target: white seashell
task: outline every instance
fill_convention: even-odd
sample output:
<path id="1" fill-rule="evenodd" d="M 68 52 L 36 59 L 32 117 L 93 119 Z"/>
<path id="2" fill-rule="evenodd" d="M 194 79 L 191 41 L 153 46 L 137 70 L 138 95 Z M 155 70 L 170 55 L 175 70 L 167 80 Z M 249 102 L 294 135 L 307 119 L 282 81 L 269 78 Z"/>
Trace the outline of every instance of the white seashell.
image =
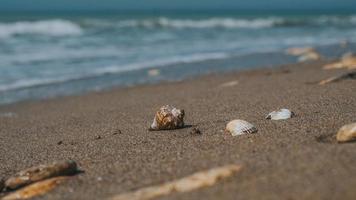
<path id="1" fill-rule="evenodd" d="M 236 80 L 234 81 L 226 82 L 220 85 L 220 87 L 231 87 L 237 85 L 238 85 L 239 82 Z"/>
<path id="2" fill-rule="evenodd" d="M 185 116 L 184 110 L 178 109 L 172 106 L 168 105 L 164 106 L 163 106 L 157 111 L 152 124 L 149 130 L 153 131 L 156 130 L 168 130 L 182 128 L 184 127 L 184 114 Z"/>
<path id="3" fill-rule="evenodd" d="M 344 125 L 346 126 L 341 127 L 337 134 L 337 138 L 336 136 L 338 142 L 346 142 L 355 141 L 356 139 L 356 123 L 351 123 L 353 124 Z"/>
<path id="4" fill-rule="evenodd" d="M 319 53 L 315 52 L 309 52 L 305 54 L 304 54 L 299 57 L 298 58 L 298 62 L 305 62 L 319 60 L 321 57 Z"/>
<path id="5" fill-rule="evenodd" d="M 151 69 L 147 71 L 147 73 L 148 75 L 153 77 L 156 76 L 160 75 L 160 70 L 158 69 Z"/>
<path id="6" fill-rule="evenodd" d="M 248 133 L 255 133 L 258 131 L 256 127 L 250 123 L 246 121 L 242 120 L 231 120 L 226 126 L 226 131 L 230 132 L 232 136 L 236 136 Z"/>
<path id="7" fill-rule="evenodd" d="M 291 111 L 287 109 L 281 109 L 277 111 L 274 111 L 270 113 L 266 116 L 266 119 L 277 120 L 282 120 L 292 118 L 294 115 L 295 114 Z"/>

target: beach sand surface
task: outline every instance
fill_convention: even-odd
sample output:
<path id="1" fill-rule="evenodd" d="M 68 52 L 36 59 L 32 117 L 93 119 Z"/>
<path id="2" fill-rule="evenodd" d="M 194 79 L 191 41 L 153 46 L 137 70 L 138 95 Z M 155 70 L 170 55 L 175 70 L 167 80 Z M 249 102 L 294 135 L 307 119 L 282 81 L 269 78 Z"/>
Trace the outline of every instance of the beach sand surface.
<path id="1" fill-rule="evenodd" d="M 356 199 L 356 143 L 337 144 L 335 136 L 341 126 L 356 121 L 356 80 L 346 80 L 321 86 L 316 83 L 323 79 L 346 72 L 348 70 L 322 70 L 323 61 L 306 64 L 295 64 L 281 67 L 208 75 L 178 82 L 122 88 L 76 96 L 56 98 L 49 100 L 23 102 L 0 107 L 0 112 L 17 114 L 0 118 L 0 175 L 5 178 L 25 168 L 64 159 L 74 159 L 83 171 L 48 194 L 37 199 L 105 199 L 115 195 L 185 177 L 196 172 L 230 164 L 240 164 L 244 167 L 239 173 L 210 187 L 183 194 L 178 193 L 160 198 L 169 200 L 184 199 L 224 199 L 228 200 L 243 199 Z M 185 110 L 187 127 L 179 130 L 150 132 L 148 129 L 157 110 L 167 103 Z M 255 125 L 258 129 L 257 133 L 233 137 L 224 131 L 226 123 L 234 119 L 243 119 Z M 270 112 L 280 108 L 287 108 L 295 112 L 296 116 L 292 119 L 281 121 L 266 120 L 265 116 Z M 203 134 L 189 134 L 193 127 L 198 127 Z"/>

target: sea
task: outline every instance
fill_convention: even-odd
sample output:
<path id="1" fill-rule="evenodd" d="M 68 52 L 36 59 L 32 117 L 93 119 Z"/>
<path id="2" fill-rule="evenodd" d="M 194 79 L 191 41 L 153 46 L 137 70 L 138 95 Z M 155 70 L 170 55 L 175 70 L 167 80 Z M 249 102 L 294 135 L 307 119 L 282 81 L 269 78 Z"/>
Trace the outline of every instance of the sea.
<path id="1" fill-rule="evenodd" d="M 52 98 L 60 96 L 75 95 L 93 91 L 106 90 L 115 87 L 123 87 L 141 84 L 150 84 L 162 81 L 177 81 L 199 75 L 282 65 L 297 62 L 297 58 L 284 53 L 286 48 L 311 46 L 316 48 L 328 59 L 334 59 L 346 52 L 355 50 L 356 34 L 356 13 L 339 11 L 327 12 L 274 12 L 270 13 L 256 12 L 223 11 L 145 12 L 132 12 L 113 11 L 109 12 L 101 12 L 9 13 L 0 13 L 0 104 L 7 104 L 21 101 Z M 352 45 L 342 49 L 339 44 L 346 41 Z"/>

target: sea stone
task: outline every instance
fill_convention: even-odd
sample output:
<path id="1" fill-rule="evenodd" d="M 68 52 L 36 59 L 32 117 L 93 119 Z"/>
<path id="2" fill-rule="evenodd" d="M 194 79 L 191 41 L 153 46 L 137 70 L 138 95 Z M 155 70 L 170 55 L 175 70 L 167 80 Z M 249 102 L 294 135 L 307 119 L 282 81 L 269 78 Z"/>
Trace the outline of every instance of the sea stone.
<path id="1" fill-rule="evenodd" d="M 157 111 L 152 124 L 149 130 L 153 131 L 156 130 L 168 130 L 182 128 L 184 127 L 184 117 L 185 113 L 184 110 L 178 109 L 172 106 L 168 105 L 162 107 Z"/>
<path id="2" fill-rule="evenodd" d="M 71 175 L 77 172 L 77 165 L 74 161 L 68 160 L 70 161 L 66 161 L 56 162 L 52 164 L 46 165 L 41 165 L 29 168 L 19 172 L 15 176 L 11 177 L 5 181 L 5 185 L 6 189 L 16 189 L 23 186 L 28 185 L 35 182 L 54 177 L 59 176 Z"/>
<path id="3" fill-rule="evenodd" d="M 352 123 L 352 124 L 345 125 L 342 127 L 340 129 L 337 134 L 337 138 L 336 136 L 338 142 L 346 142 L 355 141 L 356 139 L 356 123 Z"/>

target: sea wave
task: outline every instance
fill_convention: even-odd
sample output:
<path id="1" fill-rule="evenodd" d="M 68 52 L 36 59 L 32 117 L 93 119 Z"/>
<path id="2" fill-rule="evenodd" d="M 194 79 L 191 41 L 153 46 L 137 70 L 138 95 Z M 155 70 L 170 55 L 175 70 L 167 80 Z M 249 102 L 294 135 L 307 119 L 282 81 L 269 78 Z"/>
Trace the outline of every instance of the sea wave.
<path id="1" fill-rule="evenodd" d="M 202 29 L 217 28 L 236 29 L 240 28 L 244 29 L 257 29 L 264 28 L 283 27 L 306 26 L 349 26 L 356 25 L 356 18 L 355 14 L 350 16 L 320 16 L 312 17 L 314 16 L 298 17 L 287 17 L 273 16 L 262 18 L 250 18 L 220 17 L 196 19 L 175 18 L 163 17 L 140 19 L 130 19 L 115 21 L 116 20 L 111 21 L 96 19 L 87 20 L 85 24 L 91 25 L 97 27 L 126 28 L 161 28 L 184 29 Z"/>
<path id="2" fill-rule="evenodd" d="M 176 64 L 185 63 L 189 63 L 200 62 L 208 60 L 214 60 L 227 58 L 231 56 L 231 55 L 224 53 L 203 53 L 199 54 L 195 54 L 187 56 L 175 56 L 170 58 L 159 60 L 155 60 L 148 62 L 136 63 L 125 65 L 112 65 L 103 67 L 99 67 L 95 70 L 91 70 L 90 72 L 78 75 L 73 75 L 62 77 L 41 78 L 37 78 L 21 79 L 11 83 L 5 84 L 0 85 L 0 93 L 10 91 L 43 86 L 59 84 L 69 82 L 89 79 L 96 78 L 101 76 L 113 74 L 117 74 L 125 72 L 137 70 L 148 69 L 154 67 L 162 67 Z"/>
<path id="3" fill-rule="evenodd" d="M 118 25 L 120 27 L 142 27 L 149 28 L 162 27 L 183 29 L 184 28 L 198 28 L 202 29 L 211 28 L 262 28 L 271 27 L 283 21 L 283 19 L 279 18 L 254 19 L 246 19 L 224 18 L 215 18 L 192 20 L 194 19 L 174 19 L 163 17 L 154 19 L 132 20 L 124 20 L 119 22 Z"/>
<path id="4" fill-rule="evenodd" d="M 61 36 L 74 35 L 78 35 L 82 34 L 83 30 L 79 25 L 67 20 L 59 19 L 54 19 L 52 20 L 30 21 L 21 21 L 9 23 L 0 23 L 0 38 L 4 38 L 9 37 L 16 35 L 36 34 L 38 35 Z"/>

